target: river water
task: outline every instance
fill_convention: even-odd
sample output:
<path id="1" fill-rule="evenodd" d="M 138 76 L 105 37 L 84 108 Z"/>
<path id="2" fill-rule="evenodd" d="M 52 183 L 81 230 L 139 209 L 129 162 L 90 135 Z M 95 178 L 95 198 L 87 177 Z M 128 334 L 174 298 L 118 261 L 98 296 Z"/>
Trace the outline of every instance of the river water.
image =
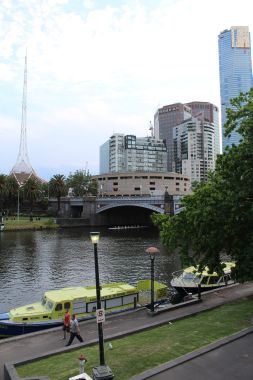
<path id="1" fill-rule="evenodd" d="M 4 312 L 12 308 L 40 300 L 44 291 L 64 287 L 86 285 L 95 285 L 94 255 L 93 246 L 90 240 L 88 227 L 71 229 L 9 232 L 5 231 L 0 234 L 0 312 Z M 156 246 L 160 251 L 155 260 L 155 279 L 164 283 L 169 284 L 172 272 L 180 268 L 179 260 L 177 255 L 168 255 L 160 241 L 158 232 L 152 229 L 117 232 L 112 232 L 105 229 L 98 229 L 100 233 L 100 239 L 98 245 L 98 252 L 100 283 L 119 281 L 135 284 L 138 280 L 150 278 L 150 261 L 149 256 L 145 251 L 149 246 Z"/>

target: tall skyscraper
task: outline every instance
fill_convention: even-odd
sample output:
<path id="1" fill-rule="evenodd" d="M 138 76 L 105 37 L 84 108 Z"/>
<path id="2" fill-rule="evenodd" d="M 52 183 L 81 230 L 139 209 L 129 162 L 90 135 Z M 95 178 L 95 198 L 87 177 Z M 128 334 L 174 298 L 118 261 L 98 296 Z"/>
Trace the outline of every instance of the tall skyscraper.
<path id="1" fill-rule="evenodd" d="M 246 26 L 232 26 L 230 30 L 225 30 L 219 34 L 218 44 L 219 46 L 219 61 L 220 83 L 221 109 L 222 131 L 222 146 L 224 151 L 226 146 L 230 146 L 233 144 L 238 145 L 241 137 L 236 130 L 232 132 L 230 137 L 224 137 L 224 125 L 227 119 L 226 114 L 226 108 L 232 108 L 230 101 L 233 98 L 238 97 L 241 92 L 245 93 L 249 91 L 253 84 L 252 76 L 251 46 L 249 28 Z"/>

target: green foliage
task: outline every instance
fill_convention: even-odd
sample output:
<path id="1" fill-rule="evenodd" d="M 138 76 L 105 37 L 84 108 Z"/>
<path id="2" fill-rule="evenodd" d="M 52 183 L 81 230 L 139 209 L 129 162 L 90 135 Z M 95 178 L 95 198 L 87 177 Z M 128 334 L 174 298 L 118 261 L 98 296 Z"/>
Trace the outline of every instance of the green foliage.
<path id="1" fill-rule="evenodd" d="M 73 192 L 73 195 L 78 196 L 92 195 L 96 195 L 97 193 L 97 186 L 96 182 L 92 181 L 92 178 L 89 172 L 90 171 L 77 170 L 74 174 L 70 173 L 67 179 L 67 184 L 68 188 L 71 188 Z"/>
<path id="2" fill-rule="evenodd" d="M 97 181 L 93 180 L 91 180 L 89 184 L 89 192 L 92 196 L 96 196 L 98 192 L 98 185 Z"/>
<path id="3" fill-rule="evenodd" d="M 41 197 L 42 191 L 41 185 L 39 181 L 33 176 L 31 176 L 25 183 L 23 187 L 25 200 L 26 199 L 29 203 L 30 207 L 31 214 L 32 213 L 35 202 Z"/>
<path id="4" fill-rule="evenodd" d="M 82 196 L 87 195 L 90 191 L 91 180 L 91 176 L 88 172 L 81 170 L 77 170 L 74 174 L 70 173 L 67 179 L 67 186 L 73 190 L 73 195 L 78 196 Z"/>
<path id="5" fill-rule="evenodd" d="M 7 176 L 3 174 L 0 174 L 0 217 L 2 214 L 4 202 L 6 198 L 6 180 Z"/>
<path id="6" fill-rule="evenodd" d="M 67 195 L 67 191 L 66 180 L 65 176 L 61 174 L 56 174 L 50 179 L 49 184 L 49 191 L 50 195 L 57 197 L 57 198 L 63 196 Z"/>
<path id="7" fill-rule="evenodd" d="M 109 350 L 107 341 L 105 344 L 105 353 L 106 361 L 115 375 L 115 379 L 126 380 L 144 371 L 186 354 L 211 343 L 217 340 L 241 330 L 251 325 L 252 313 L 252 300 L 243 300 L 228 304 L 212 310 L 156 328 L 117 339 L 112 342 L 113 349 Z M 60 380 L 69 378 L 78 374 L 79 368 L 78 358 L 82 353 L 87 357 L 88 361 L 85 367 L 85 372 L 91 374 L 92 368 L 98 365 L 99 356 L 98 349 L 98 345 L 81 348 L 53 356 L 16 367 L 19 376 L 24 377 L 35 377 L 39 375 L 50 376 L 50 380 Z"/>
<path id="8" fill-rule="evenodd" d="M 56 174 L 50 179 L 49 183 L 41 182 L 35 177 L 31 176 L 25 183 L 20 186 L 17 181 L 14 175 L 10 175 L 0 174 L 0 214 L 6 212 L 10 214 L 16 213 L 18 200 L 19 199 L 20 208 L 27 210 L 29 206 L 31 213 L 34 207 L 45 212 L 48 207 L 48 200 L 49 196 L 53 196 L 57 198 L 58 203 L 57 212 L 58 216 L 60 211 L 61 197 L 67 196 L 69 188 L 73 188 L 73 195 L 78 196 L 84 196 L 97 195 L 97 182 L 93 180 L 91 174 L 87 171 L 77 170 L 74 174 L 70 173 L 67 179 L 61 174 Z M 52 216 L 56 216 L 54 211 L 50 208 L 47 213 Z"/>
<path id="9" fill-rule="evenodd" d="M 218 157 L 215 171 L 209 175 L 208 183 L 197 185 L 192 195 L 185 197 L 183 201 L 184 210 L 179 214 L 174 216 L 162 215 L 153 215 L 153 222 L 159 226 L 162 242 L 171 250 L 179 249 L 182 265 L 194 264 L 198 263 L 202 267 L 206 265 L 211 270 L 222 271 L 221 262 L 225 254 L 229 255 L 236 263 L 235 275 L 239 281 L 253 280 L 253 89 L 247 94 L 241 94 L 239 98 L 232 100 L 233 109 L 227 110 L 228 117 L 226 125 L 226 132 L 228 136 L 235 127 L 242 136 L 241 144 L 226 149 L 224 154 Z"/>
<path id="10" fill-rule="evenodd" d="M 57 199 L 58 204 L 57 209 L 57 214 L 59 214 L 60 210 L 60 205 L 61 197 L 67 195 L 67 189 L 65 176 L 61 174 L 56 174 L 50 179 L 49 184 L 49 192 L 51 196 L 55 196 Z"/>
<path id="11" fill-rule="evenodd" d="M 8 198 L 11 199 L 15 197 L 16 197 L 19 185 L 18 184 L 14 176 L 12 175 L 8 176 L 7 175 L 6 184 L 6 193 Z"/>

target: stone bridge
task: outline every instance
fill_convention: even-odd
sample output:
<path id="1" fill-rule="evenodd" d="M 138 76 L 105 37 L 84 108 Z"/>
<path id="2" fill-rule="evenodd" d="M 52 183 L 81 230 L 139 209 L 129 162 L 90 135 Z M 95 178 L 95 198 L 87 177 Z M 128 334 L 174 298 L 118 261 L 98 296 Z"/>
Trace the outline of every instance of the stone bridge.
<path id="1" fill-rule="evenodd" d="M 108 225 L 106 226 L 125 224 L 152 224 L 151 215 L 153 212 L 162 214 L 167 213 L 176 214 L 180 209 L 180 204 L 181 196 L 171 196 L 167 195 L 145 196 L 134 196 L 130 197 L 126 196 L 104 197 L 62 197 L 61 200 L 60 216 L 57 220 L 61 219 L 64 220 L 64 224 L 76 225 L 80 224 L 95 225 Z M 56 213 L 57 207 L 57 198 L 49 198 L 49 205 Z"/>

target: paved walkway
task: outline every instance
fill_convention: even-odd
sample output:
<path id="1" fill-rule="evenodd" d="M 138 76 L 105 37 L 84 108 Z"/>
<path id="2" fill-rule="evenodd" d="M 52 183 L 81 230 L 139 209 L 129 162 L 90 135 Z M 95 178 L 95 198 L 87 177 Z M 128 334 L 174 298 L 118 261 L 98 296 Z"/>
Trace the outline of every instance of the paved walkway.
<path id="1" fill-rule="evenodd" d="M 142 309 L 117 315 L 106 317 L 106 321 L 103 325 L 104 335 L 105 340 L 128 334 L 155 326 L 165 324 L 171 321 L 183 318 L 221 305 L 227 302 L 241 298 L 248 297 L 253 297 L 253 282 L 242 284 L 238 284 L 222 289 L 206 293 L 202 297 L 202 302 L 196 303 L 185 303 L 185 306 L 164 311 L 153 317 L 149 316 L 146 309 Z M 0 380 L 4 380 L 4 363 L 15 363 L 24 361 L 32 357 L 38 357 L 55 352 L 61 352 L 70 349 L 74 349 L 80 345 L 78 341 L 67 348 L 65 346 L 65 341 L 61 339 L 63 335 L 60 327 L 43 332 L 39 332 L 34 334 L 29 334 L 15 338 L 0 340 Z M 98 337 L 97 330 L 97 325 L 95 320 L 91 320 L 80 323 L 81 332 L 86 344 L 97 341 Z"/>
<path id="2" fill-rule="evenodd" d="M 159 380 L 166 380 L 170 379 L 177 380 L 253 380 L 253 326 L 238 333 L 220 340 L 207 346 L 157 367 L 132 378 L 129 380 L 142 380 L 146 379 Z"/>

